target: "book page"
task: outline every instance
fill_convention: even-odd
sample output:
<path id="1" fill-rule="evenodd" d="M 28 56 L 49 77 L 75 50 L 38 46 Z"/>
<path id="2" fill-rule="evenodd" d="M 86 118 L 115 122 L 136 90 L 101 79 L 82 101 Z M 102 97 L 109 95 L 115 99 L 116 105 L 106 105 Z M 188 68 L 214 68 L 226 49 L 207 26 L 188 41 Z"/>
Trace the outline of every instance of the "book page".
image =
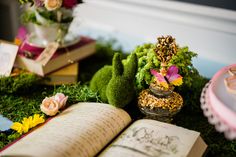
<path id="1" fill-rule="evenodd" d="M 18 46 L 16 45 L 3 42 L 0 41 L 0 77 L 3 76 L 10 76 L 15 60 L 18 50 Z"/>
<path id="2" fill-rule="evenodd" d="M 2 152 L 0 155 L 9 155 L 16 156 L 14 155 L 44 157 L 48 156 L 53 157 L 88 157 L 96 155 L 99 151 L 113 139 L 131 120 L 130 116 L 123 110 L 119 109 L 107 104 L 95 103 L 79 103 L 74 105 L 73 105 L 51 120 L 42 126 L 20 140 Z"/>
<path id="3" fill-rule="evenodd" d="M 117 156 L 122 157 L 184 157 L 188 155 L 193 145 L 199 136 L 200 134 L 197 132 L 193 131 L 180 127 L 165 123 L 159 122 L 159 121 L 143 119 L 144 120 L 139 120 L 134 123 L 115 140 L 105 151 L 100 154 L 101 157 L 113 157 Z"/>

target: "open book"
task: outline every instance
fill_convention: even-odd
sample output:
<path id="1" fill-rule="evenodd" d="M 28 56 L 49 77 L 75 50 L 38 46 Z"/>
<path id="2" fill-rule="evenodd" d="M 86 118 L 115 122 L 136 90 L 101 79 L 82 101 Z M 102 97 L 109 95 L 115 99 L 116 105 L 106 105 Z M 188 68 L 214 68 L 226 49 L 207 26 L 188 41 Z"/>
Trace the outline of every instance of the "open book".
<path id="1" fill-rule="evenodd" d="M 164 157 L 182 157 L 189 156 L 193 157 L 198 156 L 202 156 L 207 146 L 201 138 L 200 133 L 176 126 L 169 124 L 153 120 L 144 119 L 136 121 L 131 124 L 131 119 L 127 112 L 107 104 L 95 103 L 78 103 L 65 110 L 57 116 L 18 141 L 4 149 L 0 152 L 0 156 L 34 156 L 41 157 L 45 156 L 56 157 L 88 157 L 97 155 L 104 157 L 127 157 L 131 156 L 136 157 L 155 157 L 159 156 Z"/>

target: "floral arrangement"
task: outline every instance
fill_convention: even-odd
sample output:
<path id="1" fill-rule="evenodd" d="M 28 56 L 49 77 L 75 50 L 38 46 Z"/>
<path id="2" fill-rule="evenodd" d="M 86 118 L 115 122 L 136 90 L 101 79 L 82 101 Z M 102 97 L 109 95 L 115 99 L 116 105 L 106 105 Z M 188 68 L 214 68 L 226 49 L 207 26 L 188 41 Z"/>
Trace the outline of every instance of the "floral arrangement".
<path id="1" fill-rule="evenodd" d="M 78 0 L 19 0 L 19 1 L 23 6 L 24 4 L 24 11 L 21 17 L 23 23 L 26 24 L 31 23 L 33 27 L 30 28 L 29 35 L 33 32 L 36 36 L 36 37 L 41 39 L 41 40 L 45 46 L 49 43 L 55 41 L 61 44 L 63 44 L 64 40 L 64 38 L 68 32 L 69 27 L 73 19 L 73 17 L 72 12 L 74 7 L 78 4 Z"/>
<path id="2" fill-rule="evenodd" d="M 61 23 L 67 23 L 72 21 L 73 19 L 71 10 L 78 4 L 77 0 L 20 0 L 18 1 L 22 4 L 26 4 L 27 6 L 27 8 L 25 12 L 22 17 L 23 17 L 23 22 L 28 23 L 26 22 L 30 22 L 40 24 L 45 24 L 45 22 L 49 22 L 54 23 L 52 22 Z"/>
<path id="3" fill-rule="evenodd" d="M 138 69 L 135 78 L 136 86 L 139 92 L 144 89 L 147 89 L 151 82 L 157 78 L 152 72 L 151 74 L 151 69 L 155 69 L 155 71 L 160 73 L 162 76 L 166 76 L 167 72 L 175 69 L 181 76 L 178 82 L 184 86 L 191 87 L 193 84 L 193 76 L 199 75 L 197 70 L 192 63 L 192 59 L 198 55 L 191 51 L 189 51 L 188 47 L 181 47 L 175 43 L 175 39 L 170 36 L 162 37 L 158 37 L 156 44 L 149 43 L 142 45 L 136 47 L 132 53 L 136 53 L 138 58 Z M 174 65 L 177 68 L 169 68 Z"/>

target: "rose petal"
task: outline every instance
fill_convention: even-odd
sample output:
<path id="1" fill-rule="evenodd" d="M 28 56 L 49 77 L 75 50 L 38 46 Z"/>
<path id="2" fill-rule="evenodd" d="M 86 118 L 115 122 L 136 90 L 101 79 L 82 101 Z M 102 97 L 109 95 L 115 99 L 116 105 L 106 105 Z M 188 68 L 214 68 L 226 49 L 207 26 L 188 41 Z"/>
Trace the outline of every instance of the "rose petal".
<path id="1" fill-rule="evenodd" d="M 63 108 L 66 104 L 68 97 L 69 96 L 66 96 L 62 93 L 57 93 L 54 97 L 54 98 L 59 104 L 59 108 Z"/>

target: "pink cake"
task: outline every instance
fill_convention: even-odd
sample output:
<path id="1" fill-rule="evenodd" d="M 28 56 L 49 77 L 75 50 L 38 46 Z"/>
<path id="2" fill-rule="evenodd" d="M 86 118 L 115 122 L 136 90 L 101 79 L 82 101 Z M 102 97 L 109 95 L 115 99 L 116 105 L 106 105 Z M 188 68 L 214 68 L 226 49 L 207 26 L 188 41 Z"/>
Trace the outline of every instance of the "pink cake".
<path id="1" fill-rule="evenodd" d="M 213 77 L 210 82 L 206 85 L 202 92 L 201 97 L 201 106 L 204 112 L 204 115 L 208 117 L 209 124 L 210 123 L 214 125 L 215 125 L 217 131 L 226 133 L 225 134 L 226 138 L 231 139 L 236 139 L 236 94 L 228 91 L 224 82 L 226 78 L 231 77 L 232 73 L 230 75 L 229 70 L 229 69 L 236 68 L 236 64 L 234 64 L 229 66 L 225 67 L 217 72 Z"/>

